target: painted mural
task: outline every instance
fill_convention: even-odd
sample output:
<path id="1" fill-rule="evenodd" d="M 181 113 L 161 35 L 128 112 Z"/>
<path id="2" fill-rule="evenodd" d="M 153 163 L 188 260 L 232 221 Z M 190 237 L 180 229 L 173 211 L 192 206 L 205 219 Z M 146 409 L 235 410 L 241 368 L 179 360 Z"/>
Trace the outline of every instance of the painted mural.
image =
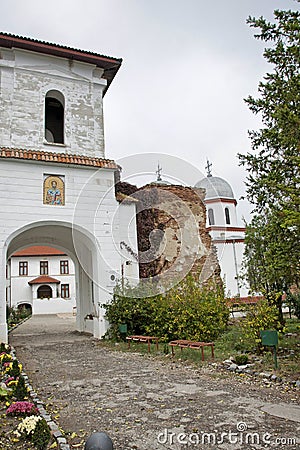
<path id="1" fill-rule="evenodd" d="M 63 206 L 65 203 L 65 184 L 63 176 L 51 175 L 44 175 L 43 198 L 43 203 L 47 205 L 58 205 Z"/>

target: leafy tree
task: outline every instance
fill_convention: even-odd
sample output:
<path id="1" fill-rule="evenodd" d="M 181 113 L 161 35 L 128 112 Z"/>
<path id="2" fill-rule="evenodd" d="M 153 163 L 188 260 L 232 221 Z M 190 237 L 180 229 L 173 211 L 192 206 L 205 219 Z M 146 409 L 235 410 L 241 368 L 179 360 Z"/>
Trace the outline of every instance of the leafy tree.
<path id="1" fill-rule="evenodd" d="M 300 178 L 299 174 L 300 162 L 300 20 L 300 11 L 286 11 L 274 10 L 275 23 L 270 23 L 262 17 L 258 18 L 249 17 L 247 23 L 258 31 L 255 37 L 267 43 L 263 56 L 273 67 L 272 72 L 266 74 L 263 81 L 258 84 L 259 98 L 247 97 L 246 102 L 253 113 L 261 115 L 263 128 L 249 133 L 253 151 L 245 155 L 239 155 L 240 163 L 245 166 L 248 172 L 247 183 L 247 197 L 254 206 L 254 216 L 246 232 L 246 260 L 250 285 L 254 291 L 285 291 L 293 284 L 299 286 L 300 260 L 299 232 L 300 228 L 300 200 L 299 196 Z"/>
<path id="2" fill-rule="evenodd" d="M 260 216 L 256 215 L 246 229 L 245 245 L 246 275 L 253 292 L 262 292 L 267 294 L 282 291 L 287 292 L 292 284 L 299 281 L 299 254 L 296 248 L 294 248 L 295 243 L 292 234 L 286 229 L 281 226 L 280 214 L 273 213 Z"/>

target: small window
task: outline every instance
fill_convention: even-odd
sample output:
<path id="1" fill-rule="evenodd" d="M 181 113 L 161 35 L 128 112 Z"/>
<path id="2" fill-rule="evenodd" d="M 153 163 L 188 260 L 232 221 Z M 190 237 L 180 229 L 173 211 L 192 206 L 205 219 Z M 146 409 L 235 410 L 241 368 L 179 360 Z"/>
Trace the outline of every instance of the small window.
<path id="1" fill-rule="evenodd" d="M 61 260 L 60 263 L 60 274 L 69 274 L 69 261 L 67 260 Z"/>
<path id="2" fill-rule="evenodd" d="M 209 225 L 215 225 L 214 214 L 213 209 L 209 208 L 211 209 L 208 209 L 208 215 Z"/>
<path id="3" fill-rule="evenodd" d="M 24 276 L 28 275 L 28 262 L 26 261 L 20 261 L 19 264 L 19 274 L 20 276 Z"/>
<path id="4" fill-rule="evenodd" d="M 48 261 L 40 261 L 40 275 L 48 275 Z"/>
<path id="5" fill-rule="evenodd" d="M 230 224 L 230 215 L 229 210 L 226 206 L 225 211 L 225 216 L 226 224 Z"/>
<path id="6" fill-rule="evenodd" d="M 62 284 L 61 287 L 61 297 L 64 298 L 68 298 L 70 297 L 70 293 L 69 284 Z"/>
<path id="7" fill-rule="evenodd" d="M 55 143 L 64 144 L 64 98 L 62 94 L 58 91 L 52 91 L 47 92 L 45 100 L 45 138 L 47 142 L 51 143 Z"/>

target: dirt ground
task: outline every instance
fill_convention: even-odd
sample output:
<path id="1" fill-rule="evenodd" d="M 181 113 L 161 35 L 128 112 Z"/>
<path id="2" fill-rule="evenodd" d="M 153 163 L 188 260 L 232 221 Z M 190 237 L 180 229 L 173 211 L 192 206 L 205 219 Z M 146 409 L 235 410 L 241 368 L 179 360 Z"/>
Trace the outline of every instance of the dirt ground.
<path id="1" fill-rule="evenodd" d="M 112 439 L 115 450 L 159 450 L 164 449 L 179 450 L 188 448 L 203 449 L 285 449 L 292 450 L 300 448 L 300 418 L 299 391 L 287 389 L 279 385 L 268 385 L 264 382 L 255 382 L 248 377 L 218 372 L 213 366 L 205 364 L 199 367 L 189 366 L 182 362 L 173 362 L 170 357 L 113 351 L 91 337 L 76 332 L 74 318 L 70 316 L 35 316 L 10 333 L 10 342 L 16 350 L 17 357 L 21 361 L 34 389 L 45 403 L 53 418 L 64 431 L 72 448 L 83 449 L 87 436 L 94 431 L 105 431 Z"/>

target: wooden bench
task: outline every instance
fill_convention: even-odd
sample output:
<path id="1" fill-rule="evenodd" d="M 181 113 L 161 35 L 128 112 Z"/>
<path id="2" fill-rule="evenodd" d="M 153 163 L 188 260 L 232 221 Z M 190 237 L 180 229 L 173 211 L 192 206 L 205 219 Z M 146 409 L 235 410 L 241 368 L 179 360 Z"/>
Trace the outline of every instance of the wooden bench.
<path id="1" fill-rule="evenodd" d="M 170 342 L 169 341 L 169 346 L 173 347 L 172 348 L 172 355 L 174 355 L 174 347 L 178 347 L 182 350 L 183 348 L 200 349 L 201 349 L 202 361 L 204 361 L 204 347 L 211 347 L 212 358 L 214 359 L 214 343 L 210 342 L 201 342 L 186 340 L 175 340 Z"/>
<path id="2" fill-rule="evenodd" d="M 154 336 L 150 336 L 134 335 L 130 335 L 132 336 L 127 336 L 126 339 L 128 342 L 128 348 L 129 350 L 131 341 L 138 342 L 147 343 L 148 345 L 148 351 L 150 354 L 150 349 L 151 343 L 155 343 L 156 344 L 156 348 L 158 351 L 158 344 L 159 338 Z"/>

